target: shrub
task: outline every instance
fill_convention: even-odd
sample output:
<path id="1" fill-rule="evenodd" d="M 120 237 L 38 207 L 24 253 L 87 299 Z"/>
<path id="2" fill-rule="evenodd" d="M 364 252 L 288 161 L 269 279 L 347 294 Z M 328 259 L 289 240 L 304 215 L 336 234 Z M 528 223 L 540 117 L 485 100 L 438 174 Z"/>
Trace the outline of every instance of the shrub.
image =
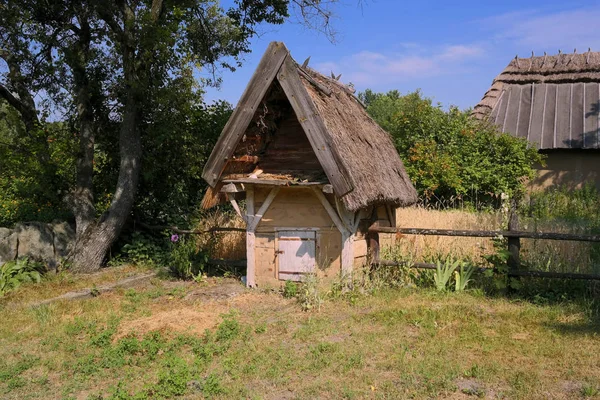
<path id="1" fill-rule="evenodd" d="M 41 282 L 41 272 L 43 269 L 43 264 L 31 261 L 27 258 L 23 258 L 15 261 L 8 262 L 0 267 L 0 297 L 17 288 L 22 284 L 28 282 Z"/>
<path id="2" fill-rule="evenodd" d="M 173 235 L 173 238 L 177 237 L 177 241 L 172 239 L 172 245 L 169 257 L 169 269 L 173 275 L 181 279 L 195 279 L 202 276 L 208 261 L 208 255 L 204 252 L 198 249 L 195 241 L 190 238 L 179 239 L 177 235 Z"/>
<path id="3" fill-rule="evenodd" d="M 419 91 L 402 96 L 398 91 L 391 91 L 385 94 L 367 91 L 359 95 L 367 105 L 367 111 L 382 128 L 389 132 L 412 180 L 419 193 L 425 200 L 459 198 L 468 200 L 478 206 L 497 206 L 500 193 L 512 194 L 523 189 L 523 177 L 534 177 L 534 164 L 543 162 L 542 156 L 523 139 L 499 132 L 495 127 L 472 118 L 469 110 L 462 111 L 452 106 L 447 112 L 442 109 L 440 104 L 434 105 L 431 99 L 423 97 Z"/>
<path id="4" fill-rule="evenodd" d="M 126 244 L 122 246 L 119 254 L 113 258 L 112 263 L 118 263 L 123 260 L 134 264 L 154 266 L 163 265 L 169 259 L 169 253 L 166 241 L 162 238 L 158 238 L 151 235 L 139 232 L 134 232 Z"/>

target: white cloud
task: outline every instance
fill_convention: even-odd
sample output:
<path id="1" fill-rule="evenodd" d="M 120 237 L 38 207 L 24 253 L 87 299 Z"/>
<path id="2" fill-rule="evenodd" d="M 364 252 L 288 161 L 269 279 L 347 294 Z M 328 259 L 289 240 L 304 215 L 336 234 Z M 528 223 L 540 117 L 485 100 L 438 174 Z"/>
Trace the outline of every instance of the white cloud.
<path id="1" fill-rule="evenodd" d="M 583 52 L 589 47 L 596 50 L 600 50 L 600 35 L 598 35 L 598 22 L 600 18 L 600 7 L 595 6 L 591 8 L 550 12 L 538 10 L 530 10 L 499 15 L 479 21 L 483 27 L 496 32 L 495 39 L 512 42 L 515 47 L 521 49 L 533 50 L 537 53 L 545 50 L 555 53 L 559 48 L 565 51 L 571 51 L 575 48 Z"/>
<path id="2" fill-rule="evenodd" d="M 362 51 L 335 62 L 331 61 L 316 64 L 315 68 L 328 75 L 332 71 L 336 73 L 343 73 L 343 81 L 353 83 L 359 86 L 365 86 L 381 84 L 388 84 L 451 73 L 456 70 L 466 62 L 483 54 L 483 49 L 477 45 L 454 45 L 433 49 L 428 49 L 415 44 L 408 46 L 402 44 L 403 51 L 399 53 L 381 53 L 369 51 Z"/>

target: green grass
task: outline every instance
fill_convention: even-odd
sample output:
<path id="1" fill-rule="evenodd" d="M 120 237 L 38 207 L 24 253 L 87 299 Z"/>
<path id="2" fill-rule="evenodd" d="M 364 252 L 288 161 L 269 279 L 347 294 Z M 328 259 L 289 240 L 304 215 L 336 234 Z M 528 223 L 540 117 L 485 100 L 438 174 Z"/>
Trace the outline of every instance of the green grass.
<path id="1" fill-rule="evenodd" d="M 191 290 L 202 290 L 202 286 L 182 285 L 172 282 L 157 281 L 143 288 L 125 290 L 80 301 L 60 302 L 33 309 L 9 299 L 0 304 L 0 399 L 35 399 L 58 398 L 98 399 L 235 398 L 345 398 L 349 399 L 434 398 L 475 398 L 544 399 L 598 398 L 600 386 L 600 327 L 595 315 L 585 303 L 535 304 L 524 301 L 485 297 L 478 292 L 442 293 L 425 289 L 380 290 L 374 295 L 353 296 L 351 302 L 342 298 L 324 301 L 319 312 L 303 312 L 296 299 L 287 299 L 276 293 L 248 292 L 233 299 L 208 301 L 186 296 Z M 164 315 L 164 311 L 199 313 L 215 320 L 207 330 L 157 328 L 152 330 L 134 322 Z M 40 288 L 47 295 L 49 288 Z"/>

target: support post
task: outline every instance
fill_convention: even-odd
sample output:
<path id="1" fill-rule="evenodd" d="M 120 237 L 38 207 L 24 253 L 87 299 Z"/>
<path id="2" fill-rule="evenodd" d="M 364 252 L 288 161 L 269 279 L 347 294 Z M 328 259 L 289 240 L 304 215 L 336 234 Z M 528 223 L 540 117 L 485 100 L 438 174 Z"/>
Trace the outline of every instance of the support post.
<path id="1" fill-rule="evenodd" d="M 354 232 L 350 230 L 346 226 L 342 220 L 342 216 L 335 210 L 324 195 L 321 190 L 315 188 L 313 191 L 319 200 L 340 232 L 342 237 L 341 271 L 343 279 L 347 279 L 351 277 L 354 262 L 353 251 L 353 244 Z"/>
<path id="2" fill-rule="evenodd" d="M 518 270 L 520 266 L 520 238 L 516 237 L 508 237 L 508 250 L 510 254 L 508 261 L 509 269 L 511 271 Z M 511 200 L 510 212 L 508 224 L 508 231 L 518 231 L 519 229 L 518 211 L 517 209 L 518 201 L 516 197 Z"/>
<path id="3" fill-rule="evenodd" d="M 380 255 L 379 232 L 375 231 L 370 228 L 377 228 L 380 223 L 376 222 L 370 226 L 369 230 L 367 235 L 369 244 L 369 255 L 372 264 L 379 264 L 380 260 Z"/>
<path id="4" fill-rule="evenodd" d="M 352 282 L 352 275 L 354 259 L 353 246 L 353 240 L 354 234 L 346 231 L 347 232 L 342 232 L 342 246 L 341 265 L 341 269 L 342 279 L 348 283 Z"/>
<path id="5" fill-rule="evenodd" d="M 247 256 L 246 287 L 256 287 L 255 276 L 255 232 L 251 228 L 250 223 L 248 223 L 246 233 L 246 250 Z M 249 185 L 246 190 L 246 221 L 250 222 L 254 220 L 254 186 Z"/>

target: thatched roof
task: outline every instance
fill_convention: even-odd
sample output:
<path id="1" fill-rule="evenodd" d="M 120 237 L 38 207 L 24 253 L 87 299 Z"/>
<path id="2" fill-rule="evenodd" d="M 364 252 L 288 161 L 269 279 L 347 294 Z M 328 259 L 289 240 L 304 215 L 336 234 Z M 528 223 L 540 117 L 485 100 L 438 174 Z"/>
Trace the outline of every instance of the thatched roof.
<path id="1" fill-rule="evenodd" d="M 407 174 L 389 135 L 370 118 L 362 104 L 354 95 L 352 89 L 305 66 L 301 66 L 293 60 L 283 43 L 273 42 L 269 47 L 220 138 L 203 172 L 203 178 L 213 187 L 224 179 L 223 172 L 251 123 L 260 109 L 265 107 L 266 99 L 272 91 L 281 88 L 304 132 L 325 174 L 324 180 L 332 185 L 334 192 L 343 202 L 347 209 L 353 211 L 373 205 L 386 204 L 397 206 L 406 206 L 416 202 L 417 194 Z M 260 164 L 260 157 L 256 157 L 256 164 Z M 260 184 L 260 177 L 255 181 Z"/>
<path id="2" fill-rule="evenodd" d="M 552 56 L 538 56 L 525 59 L 514 58 L 501 74 L 497 76 L 479 104 L 473 109 L 473 115 L 478 118 L 488 120 L 499 126 L 502 131 L 527 139 L 541 149 L 578 148 L 600 148 L 599 114 L 600 110 L 600 52 L 588 52 L 581 54 L 560 54 Z"/>

